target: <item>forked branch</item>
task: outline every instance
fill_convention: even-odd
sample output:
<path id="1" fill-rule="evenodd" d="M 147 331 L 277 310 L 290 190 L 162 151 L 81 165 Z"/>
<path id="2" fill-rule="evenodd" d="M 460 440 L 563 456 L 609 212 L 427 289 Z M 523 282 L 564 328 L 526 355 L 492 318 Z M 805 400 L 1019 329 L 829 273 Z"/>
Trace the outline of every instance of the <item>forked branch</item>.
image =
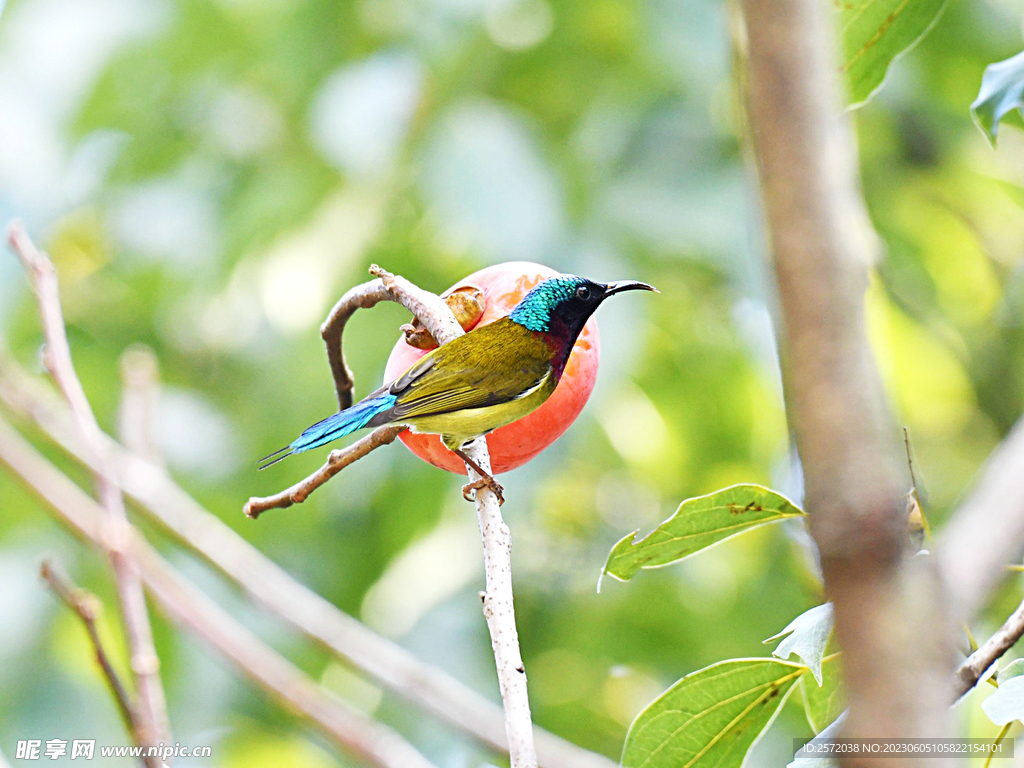
<path id="1" fill-rule="evenodd" d="M 499 501 L 493 491 L 485 487 L 476 491 L 475 500 L 484 553 L 486 590 L 483 597 L 484 612 L 492 642 L 503 705 L 512 768 L 536 768 L 537 762 L 525 673 L 515 624 L 511 572 L 511 534 L 501 517 Z M 369 271 L 378 279 L 348 291 L 330 313 L 321 330 L 327 346 L 339 404 L 343 408 L 350 404 L 353 380 L 342 353 L 341 338 L 345 324 L 356 308 L 372 306 L 384 299 L 395 301 L 406 307 L 441 345 L 465 333 L 448 306 L 439 296 L 419 288 L 404 278 L 373 265 Z M 378 430 L 343 451 L 335 451 L 324 466 L 292 488 L 271 497 L 251 499 L 244 509 L 252 518 L 269 508 L 287 506 L 303 500 L 314 490 L 343 468 L 380 445 L 393 440 L 398 433 L 379 434 Z M 485 469 L 491 468 L 486 440 L 478 440 L 464 449 L 476 464 Z M 467 463 L 467 472 L 472 482 L 481 478 Z"/>
<path id="2" fill-rule="evenodd" d="M 384 426 L 378 428 L 354 443 L 342 449 L 333 450 L 329 455 L 327 461 L 315 472 L 287 489 L 268 497 L 252 497 L 245 505 L 244 512 L 247 517 L 255 519 L 265 511 L 274 508 L 286 508 L 294 504 L 303 502 L 314 491 L 343 469 L 377 448 L 392 443 L 405 428 L 400 426 Z"/>
<path id="3" fill-rule="evenodd" d="M 370 308 L 383 301 L 394 301 L 406 307 L 440 343 L 446 343 L 464 332 L 443 300 L 434 294 L 421 289 L 402 277 L 394 275 L 374 264 L 369 270 L 377 279 L 359 285 L 347 291 L 332 309 L 321 327 L 321 335 L 325 342 L 340 411 L 351 406 L 354 380 L 343 354 L 342 337 L 346 324 L 357 309 Z M 284 508 L 304 501 L 314 491 L 343 469 L 377 448 L 392 443 L 404 427 L 388 426 L 378 428 L 365 437 L 342 449 L 332 451 L 324 465 L 291 487 L 271 496 L 250 498 L 244 508 L 245 515 L 254 519 L 269 509 Z"/>
<path id="4" fill-rule="evenodd" d="M 138 730 L 135 708 L 130 695 L 113 666 L 98 633 L 96 621 L 102 607 L 98 598 L 73 584 L 52 561 L 47 559 L 41 564 L 40 575 L 59 599 L 79 616 L 89 636 L 99 666 L 111 690 L 129 734 L 135 734 Z"/>
<path id="5" fill-rule="evenodd" d="M 195 551 L 254 599 L 341 659 L 402 698 L 497 751 L 508 753 L 508 742 L 502 709 L 448 674 L 420 660 L 395 643 L 379 635 L 295 579 L 186 492 L 164 468 L 103 436 L 124 493 L 140 510 L 190 550 Z M 95 458 L 86 450 L 65 406 L 41 381 L 26 372 L 0 350 L 0 405 L 35 424 L 49 440 L 86 468 L 94 467 Z M 580 748 L 540 728 L 534 728 L 539 763 L 546 768 L 615 768 L 612 760 Z"/>
<path id="6" fill-rule="evenodd" d="M 195 633 L 227 657 L 251 680 L 314 724 L 348 753 L 378 768 L 433 768 L 432 764 L 398 734 L 386 726 L 367 718 L 324 689 L 260 639 L 174 569 L 150 546 L 130 523 L 125 523 L 121 533 L 124 551 L 130 554 L 139 574 L 155 600 L 173 621 Z M 63 522 L 88 543 L 105 549 L 108 532 L 104 511 L 74 483 L 0 419 L 0 465 L 5 465 Z"/>
<path id="7" fill-rule="evenodd" d="M 37 249 L 20 222 L 13 222 L 9 231 L 10 244 L 31 278 L 37 299 L 45 341 L 44 362 L 68 403 L 84 442 L 96 458 L 95 476 L 99 498 L 106 511 L 110 529 L 107 548 L 112 564 L 138 698 L 136 709 L 136 737 L 142 746 L 151 746 L 161 741 L 170 742 L 169 726 L 164 693 L 159 676 L 159 665 L 141 583 L 133 564 L 124 552 L 123 532 L 127 525 L 127 517 L 121 492 L 115 482 L 104 448 L 102 434 L 73 365 L 61 307 L 56 270 L 47 255 Z M 147 764 L 159 768 L 160 760 L 147 758 Z"/>

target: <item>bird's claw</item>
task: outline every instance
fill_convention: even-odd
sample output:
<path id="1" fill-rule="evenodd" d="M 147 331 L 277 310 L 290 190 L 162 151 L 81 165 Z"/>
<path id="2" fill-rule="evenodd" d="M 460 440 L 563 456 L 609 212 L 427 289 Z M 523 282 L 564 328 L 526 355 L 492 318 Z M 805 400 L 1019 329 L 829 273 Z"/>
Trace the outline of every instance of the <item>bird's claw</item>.
<path id="1" fill-rule="evenodd" d="M 475 501 L 475 492 L 483 488 L 487 488 L 491 490 L 497 498 L 499 505 L 503 505 L 504 501 L 503 494 L 503 487 L 492 477 L 484 477 L 464 485 L 462 491 L 464 499 L 468 501 Z M 470 495 L 472 491 L 474 495 Z"/>

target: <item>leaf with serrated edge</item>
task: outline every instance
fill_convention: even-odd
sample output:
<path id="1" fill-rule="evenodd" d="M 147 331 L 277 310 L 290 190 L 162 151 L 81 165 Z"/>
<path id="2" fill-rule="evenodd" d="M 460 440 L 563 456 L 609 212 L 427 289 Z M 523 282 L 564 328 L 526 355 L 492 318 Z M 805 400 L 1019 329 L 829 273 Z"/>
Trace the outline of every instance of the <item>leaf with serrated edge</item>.
<path id="1" fill-rule="evenodd" d="M 846 705 L 839 654 L 834 654 L 825 660 L 822 669 L 822 683 L 818 685 L 806 675 L 801 679 L 801 685 L 804 696 L 805 712 L 808 722 L 817 735 L 831 723 L 835 721 Z"/>
<path id="2" fill-rule="evenodd" d="M 854 106 L 861 106 L 881 86 L 893 61 L 911 48 L 926 34 L 942 13 L 947 0 L 837 0 L 840 34 L 841 68 L 846 77 L 849 102 Z"/>
<path id="3" fill-rule="evenodd" d="M 1015 108 L 1024 114 L 1024 52 L 1009 59 L 989 65 L 984 72 L 978 96 L 971 106 L 971 113 L 978 126 L 994 146 L 995 144 L 1000 120 Z"/>
<path id="4" fill-rule="evenodd" d="M 740 766 L 749 750 L 772 721 L 799 679 L 808 671 L 804 666 L 772 659 L 752 658 L 720 662 L 682 678 L 637 716 L 627 734 L 622 760 L 622 768 L 700 768 L 704 766 Z"/>
<path id="5" fill-rule="evenodd" d="M 681 504 L 675 513 L 644 538 L 634 542 L 636 533 L 627 536 L 616 543 L 609 554 L 603 572 L 623 581 L 630 579 L 641 569 L 658 567 L 680 560 L 736 534 L 755 526 L 784 519 L 803 516 L 803 512 L 783 496 L 759 485 L 735 485 L 704 496 L 688 499 Z"/>
<path id="6" fill-rule="evenodd" d="M 833 612 L 831 602 L 810 609 L 797 617 L 781 632 L 762 642 L 769 643 L 788 635 L 773 652 L 773 656 L 786 660 L 794 653 L 809 667 L 819 686 L 822 682 L 822 662 L 833 625 Z"/>
<path id="7" fill-rule="evenodd" d="M 990 720 L 997 725 L 1003 725 L 1016 720 L 1024 720 L 1024 676 L 1016 676 L 1001 682 L 998 688 L 987 698 L 981 704 L 983 710 Z"/>

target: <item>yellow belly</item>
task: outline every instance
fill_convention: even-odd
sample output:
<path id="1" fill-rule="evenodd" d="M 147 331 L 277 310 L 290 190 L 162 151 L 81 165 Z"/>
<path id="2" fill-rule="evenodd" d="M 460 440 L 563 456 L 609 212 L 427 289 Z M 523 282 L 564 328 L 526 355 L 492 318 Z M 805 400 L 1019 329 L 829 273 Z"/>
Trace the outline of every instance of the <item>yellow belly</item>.
<path id="1" fill-rule="evenodd" d="M 458 410 L 448 413 L 417 417 L 404 422 L 415 432 L 441 435 L 444 442 L 450 448 L 457 448 L 473 439 L 528 415 L 543 403 L 553 392 L 557 383 L 552 376 L 548 376 L 538 387 L 519 399 L 480 408 Z"/>

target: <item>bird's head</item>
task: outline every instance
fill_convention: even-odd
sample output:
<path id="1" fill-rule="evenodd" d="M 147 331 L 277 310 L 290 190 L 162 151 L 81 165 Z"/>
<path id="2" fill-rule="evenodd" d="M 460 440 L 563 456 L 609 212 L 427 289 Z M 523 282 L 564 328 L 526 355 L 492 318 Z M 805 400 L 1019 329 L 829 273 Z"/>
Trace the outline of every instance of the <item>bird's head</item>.
<path id="1" fill-rule="evenodd" d="M 524 296 L 510 314 L 510 319 L 533 331 L 551 334 L 566 340 L 570 348 L 591 315 L 604 300 L 614 294 L 630 290 L 647 290 L 657 292 L 656 288 L 645 283 L 635 281 L 597 282 L 573 275 L 564 274 L 548 278 L 539 283 Z"/>

